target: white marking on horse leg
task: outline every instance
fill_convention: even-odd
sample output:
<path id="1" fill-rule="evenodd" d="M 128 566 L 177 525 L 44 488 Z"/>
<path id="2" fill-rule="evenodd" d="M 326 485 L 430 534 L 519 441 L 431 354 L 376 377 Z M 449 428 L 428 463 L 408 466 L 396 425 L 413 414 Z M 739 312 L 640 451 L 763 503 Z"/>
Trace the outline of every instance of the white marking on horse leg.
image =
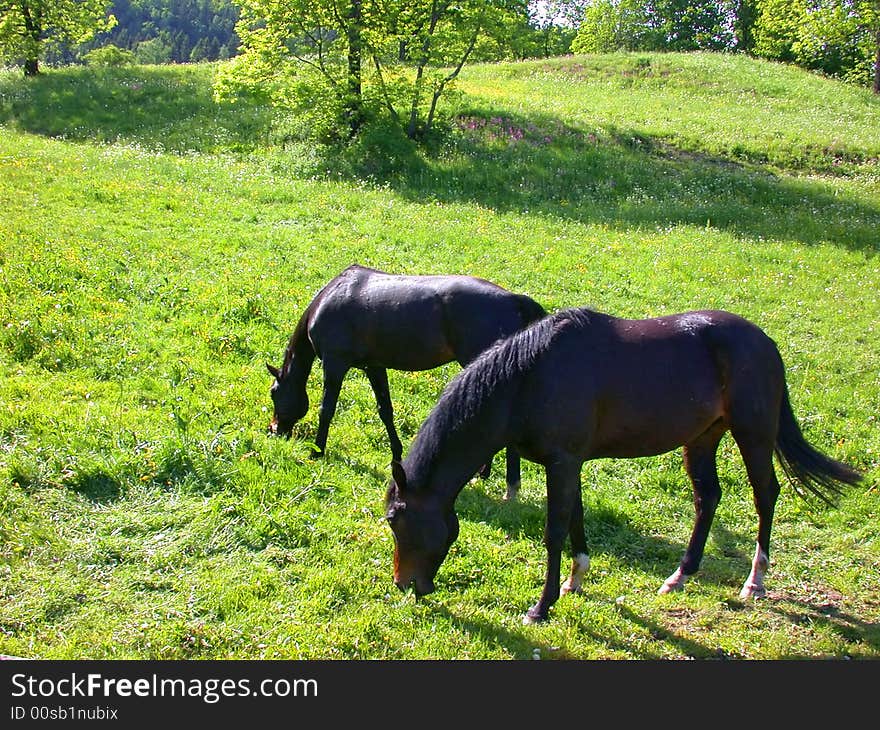
<path id="1" fill-rule="evenodd" d="M 740 594 L 740 598 L 745 599 L 751 598 L 758 599 L 766 596 L 766 592 L 763 581 L 764 575 L 768 568 L 769 564 L 769 557 L 758 544 L 753 560 L 750 573 L 744 584 Z"/>
<path id="2" fill-rule="evenodd" d="M 683 590 L 688 577 L 683 572 L 680 565 L 665 581 L 658 591 L 659 594 L 666 594 Z"/>
<path id="3" fill-rule="evenodd" d="M 588 555 L 584 553 L 579 553 L 573 557 L 571 574 L 562 587 L 560 592 L 564 595 L 570 593 L 576 593 L 580 592 L 583 577 L 590 565 L 590 559 Z"/>
<path id="4" fill-rule="evenodd" d="M 506 487 L 506 491 L 503 500 L 507 502 L 511 502 L 516 500 L 521 484 L 520 480 L 513 483 L 508 483 Z"/>

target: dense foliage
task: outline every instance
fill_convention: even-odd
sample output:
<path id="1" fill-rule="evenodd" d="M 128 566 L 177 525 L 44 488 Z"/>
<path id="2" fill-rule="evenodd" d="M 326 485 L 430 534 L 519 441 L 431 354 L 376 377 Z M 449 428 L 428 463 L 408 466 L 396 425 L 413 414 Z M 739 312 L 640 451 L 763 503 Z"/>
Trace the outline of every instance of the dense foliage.
<path id="1" fill-rule="evenodd" d="M 880 0 L 759 0 L 760 13 L 756 28 L 756 53 L 766 58 L 796 63 L 801 66 L 865 84 L 872 83 L 875 93 L 880 93 Z"/>
<path id="2" fill-rule="evenodd" d="M 108 15 L 108 0 L 0 0 L 0 60 L 22 60 L 26 75 L 37 75 L 40 58 L 46 49 L 63 44 L 74 44 L 86 41 L 96 33 L 113 25 L 113 17 Z"/>
<path id="3" fill-rule="evenodd" d="M 880 92 L 880 0 L 592 0 L 585 8 L 583 21 L 571 46 L 573 51 L 597 53 L 620 50 L 659 51 L 691 51 L 695 50 L 744 51 L 773 60 L 796 63 L 801 66 L 862 83 L 873 83 L 876 92 Z"/>
<path id="4" fill-rule="evenodd" d="M 237 52 L 238 42 L 235 27 L 239 13 L 238 6 L 230 0 L 113 0 L 112 12 L 117 22 L 113 28 L 95 38 L 87 48 L 110 44 L 133 51 L 141 62 L 152 63 L 183 62 L 224 59 L 232 56 Z"/>
<path id="5" fill-rule="evenodd" d="M 382 111 L 412 138 L 431 131 L 439 100 L 469 60 L 498 59 L 502 54 L 510 28 L 528 22 L 528 3 L 521 0 L 412 1 L 384 0 L 242 0 L 242 16 L 237 28 L 244 52 L 223 69 L 217 85 L 219 98 L 229 98 L 244 90 L 261 95 L 285 110 L 295 110 L 308 125 L 311 136 L 355 135 L 369 115 Z"/>

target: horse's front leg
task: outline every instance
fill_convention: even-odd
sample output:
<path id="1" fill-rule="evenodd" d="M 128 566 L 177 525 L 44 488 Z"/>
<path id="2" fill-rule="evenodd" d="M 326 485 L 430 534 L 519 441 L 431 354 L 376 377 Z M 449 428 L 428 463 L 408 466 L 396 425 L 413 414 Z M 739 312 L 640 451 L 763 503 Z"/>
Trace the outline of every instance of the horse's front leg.
<path id="1" fill-rule="evenodd" d="M 343 380 L 349 368 L 347 364 L 331 358 L 327 358 L 322 361 L 324 378 L 322 400 L 319 415 L 319 423 L 315 441 L 317 450 L 312 456 L 319 457 L 325 453 L 330 423 L 334 416 Z"/>
<path id="2" fill-rule="evenodd" d="M 561 555 L 566 536 L 569 534 L 572 516 L 580 490 L 580 481 L 581 461 L 566 457 L 557 460 L 546 467 L 547 488 L 547 510 L 544 540 L 547 552 L 547 567 L 544 586 L 540 599 L 524 616 L 523 623 L 532 624 L 549 619 L 549 610 L 559 598 L 560 588 Z"/>

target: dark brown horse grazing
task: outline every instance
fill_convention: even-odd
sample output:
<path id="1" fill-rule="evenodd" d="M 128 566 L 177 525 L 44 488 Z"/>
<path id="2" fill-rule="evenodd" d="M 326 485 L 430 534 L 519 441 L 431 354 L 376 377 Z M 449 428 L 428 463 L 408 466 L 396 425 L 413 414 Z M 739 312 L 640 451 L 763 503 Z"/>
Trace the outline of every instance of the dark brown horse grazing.
<path id="1" fill-rule="evenodd" d="M 421 371 L 455 361 L 464 366 L 498 339 L 508 336 L 546 314 L 543 308 L 531 298 L 510 292 L 485 280 L 467 276 L 402 276 L 354 265 L 347 268 L 322 288 L 305 310 L 288 343 L 281 368 L 266 365 L 275 380 L 271 388 L 274 411 L 269 432 L 289 436 L 295 423 L 306 415 L 309 404 L 305 385 L 316 356 L 322 360 L 324 379 L 322 400 L 316 437 L 317 455 L 323 454 L 343 379 L 351 367 L 364 369 L 374 392 L 381 420 L 386 427 L 394 461 L 402 457 L 402 446 L 395 428 L 386 370 Z M 520 460 L 514 449 L 507 449 L 507 498 L 513 498 L 519 485 Z M 481 473 L 487 477 L 491 456 Z"/>
<path id="2" fill-rule="evenodd" d="M 472 472 L 504 444 L 515 445 L 524 457 L 545 466 L 547 489 L 545 541 L 548 559 L 545 584 L 539 601 L 526 613 L 525 622 L 543 621 L 560 594 L 561 551 L 567 534 L 575 561 L 562 592 L 578 591 L 588 565 L 580 479 L 582 463 L 592 458 L 655 456 L 683 445 L 685 466 L 693 485 L 696 521 L 680 567 L 662 584 L 661 592 L 683 589 L 686 578 L 697 571 L 721 492 L 716 470 L 716 450 L 723 434 L 730 430 L 744 459 L 758 515 L 757 549 L 741 597 L 763 597 L 774 508 L 780 488 L 773 467 L 773 452 L 801 496 L 807 491 L 830 503 L 843 485 L 859 482 L 859 472 L 814 450 L 803 437 L 790 405 L 782 360 L 774 342 L 755 325 L 729 312 L 701 311 L 643 320 L 620 319 L 581 308 L 553 314 L 489 349 L 454 378 L 418 432 L 403 463 L 392 463 L 392 478 L 386 498 L 386 517 L 395 536 L 394 581 L 402 590 L 412 585 L 419 596 L 433 591 L 435 576 L 459 530 L 454 502 Z"/>

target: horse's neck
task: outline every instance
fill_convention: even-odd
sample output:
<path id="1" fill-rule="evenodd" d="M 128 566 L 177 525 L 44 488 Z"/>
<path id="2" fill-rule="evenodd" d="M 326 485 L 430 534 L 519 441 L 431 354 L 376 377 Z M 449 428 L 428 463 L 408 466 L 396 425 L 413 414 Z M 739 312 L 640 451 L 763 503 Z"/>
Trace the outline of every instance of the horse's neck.
<path id="1" fill-rule="evenodd" d="M 426 474 L 420 479 L 416 478 L 444 504 L 453 505 L 459 494 L 469 481 L 482 467 L 490 462 L 496 452 L 503 448 L 504 444 L 497 444 L 487 437 L 481 429 L 465 430 L 446 440 L 434 453 L 430 459 L 420 465 Z"/>
<path id="2" fill-rule="evenodd" d="M 315 351 L 308 336 L 307 317 L 305 314 L 300 321 L 291 337 L 286 350 L 282 371 L 285 377 L 289 377 L 295 382 L 305 385 L 316 357 Z"/>

